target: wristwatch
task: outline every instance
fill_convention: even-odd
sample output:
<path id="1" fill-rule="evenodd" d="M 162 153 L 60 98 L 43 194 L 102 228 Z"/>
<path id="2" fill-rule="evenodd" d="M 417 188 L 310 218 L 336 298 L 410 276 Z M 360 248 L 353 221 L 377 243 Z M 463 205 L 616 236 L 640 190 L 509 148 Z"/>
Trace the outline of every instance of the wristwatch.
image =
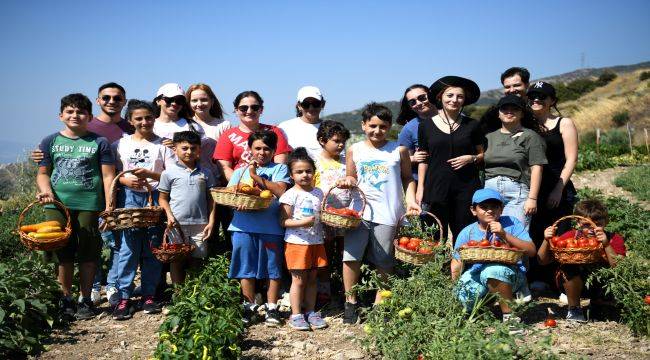
<path id="1" fill-rule="evenodd" d="M 472 155 L 472 160 L 474 164 L 477 162 L 478 156 L 476 155 Z"/>

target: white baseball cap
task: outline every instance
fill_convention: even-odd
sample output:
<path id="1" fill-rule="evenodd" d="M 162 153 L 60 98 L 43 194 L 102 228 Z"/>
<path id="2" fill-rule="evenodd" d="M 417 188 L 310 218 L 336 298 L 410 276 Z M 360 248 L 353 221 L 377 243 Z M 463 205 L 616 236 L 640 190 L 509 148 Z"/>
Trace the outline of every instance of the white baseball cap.
<path id="1" fill-rule="evenodd" d="M 170 98 L 172 97 L 179 96 L 184 96 L 184 92 L 180 85 L 176 83 L 166 83 L 159 88 L 157 92 L 156 97 L 162 96 Z"/>
<path id="2" fill-rule="evenodd" d="M 321 101 L 323 100 L 323 97 L 321 92 L 320 89 L 314 86 L 305 86 L 299 89 L 297 97 L 298 102 L 302 102 L 307 98 L 311 97 Z"/>

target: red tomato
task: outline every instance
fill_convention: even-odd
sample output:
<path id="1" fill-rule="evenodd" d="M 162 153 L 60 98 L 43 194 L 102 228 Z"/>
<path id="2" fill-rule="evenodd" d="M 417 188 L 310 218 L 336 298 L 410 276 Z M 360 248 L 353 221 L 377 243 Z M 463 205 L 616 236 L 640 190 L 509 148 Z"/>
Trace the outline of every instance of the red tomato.
<path id="1" fill-rule="evenodd" d="M 646 295 L 644 299 L 645 303 L 648 305 L 650 305 L 650 295 Z"/>
<path id="2" fill-rule="evenodd" d="M 490 246 L 490 244 L 489 240 L 485 239 L 483 240 L 479 243 L 480 248 L 481 247 L 486 247 Z"/>
<path id="3" fill-rule="evenodd" d="M 555 246 L 555 247 L 560 248 L 566 248 L 567 246 L 567 240 L 561 239 L 559 240 L 558 240 Z"/>
<path id="4" fill-rule="evenodd" d="M 503 245 L 501 241 L 497 240 L 496 239 L 493 243 L 493 246 L 498 247 L 502 247 L 502 245 Z"/>
<path id="5" fill-rule="evenodd" d="M 592 248 L 596 248 L 598 245 L 598 240 L 594 238 L 589 238 L 588 241 L 588 247 Z"/>
<path id="6" fill-rule="evenodd" d="M 422 240 L 420 238 L 414 237 L 410 239 L 410 241 L 414 241 L 421 242 Z"/>
<path id="7" fill-rule="evenodd" d="M 465 249 L 469 247 L 467 244 L 464 244 L 460 246 L 460 249 Z"/>
<path id="8" fill-rule="evenodd" d="M 582 238 L 578 240 L 578 247 L 583 248 L 585 248 L 589 246 L 589 242 L 586 238 Z"/>
<path id="9" fill-rule="evenodd" d="M 399 244 L 400 246 L 404 246 L 409 243 L 409 238 L 407 237 L 403 237 L 399 238 Z"/>
<path id="10" fill-rule="evenodd" d="M 566 248 L 576 248 L 577 246 L 577 242 L 575 240 L 571 239 L 569 239 L 568 241 L 567 239 L 567 244 Z"/>
<path id="11" fill-rule="evenodd" d="M 434 251 L 428 246 L 424 246 L 419 248 L 418 253 L 423 254 L 430 254 Z"/>
<path id="12" fill-rule="evenodd" d="M 545 320 L 544 325 L 547 327 L 556 327 L 557 325 L 557 324 L 556 320 L 552 318 L 549 318 Z"/>
<path id="13" fill-rule="evenodd" d="M 470 242 L 469 240 L 467 244 L 468 246 L 469 247 L 475 247 L 479 245 L 479 243 L 478 242 L 474 240 L 470 240 Z"/>
<path id="14" fill-rule="evenodd" d="M 407 249 L 413 251 L 417 251 L 418 247 L 419 247 L 419 243 L 410 241 L 409 242 L 406 246 Z"/>
<path id="15" fill-rule="evenodd" d="M 557 236 L 553 236 L 551 239 L 551 244 L 554 246 L 558 246 L 556 245 L 557 243 L 560 239 L 561 238 Z"/>

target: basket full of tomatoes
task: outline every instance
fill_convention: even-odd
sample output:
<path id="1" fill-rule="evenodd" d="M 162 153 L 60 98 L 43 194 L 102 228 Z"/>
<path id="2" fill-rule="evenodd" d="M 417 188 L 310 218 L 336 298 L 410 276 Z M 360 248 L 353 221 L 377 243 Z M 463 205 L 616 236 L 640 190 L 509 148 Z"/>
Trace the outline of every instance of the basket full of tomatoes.
<path id="1" fill-rule="evenodd" d="M 442 226 L 440 221 L 436 216 L 431 213 L 423 211 L 420 215 L 420 219 L 424 217 L 430 217 L 434 219 L 437 224 L 424 229 L 423 230 L 418 221 L 408 222 L 409 226 L 401 226 L 406 215 L 402 216 L 400 220 L 400 227 L 398 231 L 398 238 L 394 239 L 395 256 L 398 260 L 415 265 L 422 265 L 430 261 L 435 255 L 436 249 L 444 244 Z M 439 233 L 438 242 L 434 238 L 436 227 Z"/>
<path id="2" fill-rule="evenodd" d="M 556 261 L 562 264 L 587 264 L 600 262 L 604 260 L 602 244 L 596 239 L 595 232 L 596 225 L 591 219 L 575 215 L 569 215 L 558 219 L 552 226 L 554 235 L 549 242 L 551 252 Z M 558 224 L 563 221 L 572 219 L 578 221 L 582 228 L 575 230 L 573 238 L 566 239 L 555 235 Z"/>
<path id="3" fill-rule="evenodd" d="M 357 187 L 353 187 L 360 195 L 362 204 L 360 212 L 350 208 L 335 208 L 326 204 L 330 193 L 335 187 L 331 187 L 327 192 L 324 197 L 325 200 L 322 203 L 322 207 L 320 215 L 320 219 L 322 223 L 334 228 L 353 229 L 359 225 L 362 219 L 361 215 L 365 208 L 366 203 L 365 194 Z"/>
<path id="4" fill-rule="evenodd" d="M 160 247 L 155 247 L 150 243 L 152 254 L 162 263 L 169 263 L 179 261 L 184 259 L 195 250 L 196 246 L 188 241 L 181 229 L 179 225 L 175 227 L 166 227 Z M 177 240 L 173 242 L 170 238 Z"/>
<path id="5" fill-rule="evenodd" d="M 465 263 L 497 263 L 511 265 L 518 263 L 523 257 L 524 251 L 512 246 L 507 243 L 502 241 L 497 238 L 486 233 L 486 235 L 481 241 L 471 240 L 461 246 L 459 250 L 461 260 Z"/>

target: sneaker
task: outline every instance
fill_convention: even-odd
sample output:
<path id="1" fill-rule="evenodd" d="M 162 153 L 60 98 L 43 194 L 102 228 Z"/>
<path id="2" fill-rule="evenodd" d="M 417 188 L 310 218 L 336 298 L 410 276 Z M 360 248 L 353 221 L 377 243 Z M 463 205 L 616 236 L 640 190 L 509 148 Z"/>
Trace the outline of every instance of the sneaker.
<path id="1" fill-rule="evenodd" d="M 587 321 L 586 317 L 584 316 L 583 309 L 580 307 L 572 307 L 568 309 L 568 310 L 566 318 L 566 321 L 571 322 L 582 323 L 586 323 Z"/>
<path id="2" fill-rule="evenodd" d="M 526 283 L 519 291 L 515 293 L 515 300 L 514 300 L 516 304 L 524 304 L 530 302 L 532 299 L 531 291 Z"/>
<path id="3" fill-rule="evenodd" d="M 114 320 L 126 320 L 132 318 L 133 312 L 133 308 L 129 299 L 121 299 L 118 304 L 115 308 L 113 312 L 112 316 Z"/>
<path id="4" fill-rule="evenodd" d="M 359 306 L 357 303 L 350 303 L 346 301 L 344 306 L 344 310 L 343 323 L 346 324 L 356 324 L 359 320 L 358 310 Z"/>
<path id="5" fill-rule="evenodd" d="M 244 309 L 242 320 L 245 326 L 249 326 L 257 322 L 257 315 L 258 317 L 257 311 L 258 305 L 254 304 L 247 303 L 243 305 Z"/>
<path id="6" fill-rule="evenodd" d="M 95 289 L 92 289 L 91 292 L 91 296 L 90 298 L 92 302 L 95 306 L 99 305 L 101 302 L 101 298 L 100 291 Z M 80 294 L 78 298 L 78 302 L 81 303 L 83 300 L 83 296 Z"/>
<path id="7" fill-rule="evenodd" d="M 86 320 L 94 318 L 98 314 L 97 310 L 92 301 L 86 300 L 77 304 L 77 310 L 74 315 L 77 320 Z"/>
<path id="8" fill-rule="evenodd" d="M 68 297 L 62 297 L 59 302 L 59 307 L 61 312 L 63 316 L 70 319 L 74 318 L 74 316 L 76 312 L 76 305 L 74 301 L 70 298 Z"/>
<path id="9" fill-rule="evenodd" d="M 511 335 L 522 334 L 525 332 L 524 331 L 521 327 L 521 320 L 520 318 L 509 313 L 506 313 L 502 315 L 502 322 L 508 325 L 509 333 Z"/>
<path id="10" fill-rule="evenodd" d="M 120 302 L 119 293 L 118 289 L 114 287 L 107 287 L 106 290 L 106 296 L 108 303 L 112 306 L 116 306 Z"/>
<path id="11" fill-rule="evenodd" d="M 326 328 L 328 325 L 326 321 L 322 318 L 320 313 L 318 312 L 311 312 L 307 314 L 307 320 L 312 329 L 319 329 Z"/>
<path id="12" fill-rule="evenodd" d="M 568 305 L 568 299 L 566 295 L 567 294 L 561 293 L 558 299 L 560 303 L 560 304 L 567 305 Z"/>
<path id="13" fill-rule="evenodd" d="M 303 331 L 307 331 L 311 329 L 309 323 L 307 322 L 302 314 L 299 314 L 295 315 L 291 315 L 289 322 L 290 327 L 291 327 L 296 330 Z"/>
<path id="14" fill-rule="evenodd" d="M 265 324 L 271 326 L 276 326 L 281 325 L 282 322 L 279 310 L 277 308 L 269 310 L 266 311 L 265 320 Z"/>
<path id="15" fill-rule="evenodd" d="M 153 296 L 147 296 L 145 297 L 144 297 L 142 305 L 143 313 L 148 314 L 156 314 L 161 312 L 162 310 L 159 304 L 155 301 Z"/>

